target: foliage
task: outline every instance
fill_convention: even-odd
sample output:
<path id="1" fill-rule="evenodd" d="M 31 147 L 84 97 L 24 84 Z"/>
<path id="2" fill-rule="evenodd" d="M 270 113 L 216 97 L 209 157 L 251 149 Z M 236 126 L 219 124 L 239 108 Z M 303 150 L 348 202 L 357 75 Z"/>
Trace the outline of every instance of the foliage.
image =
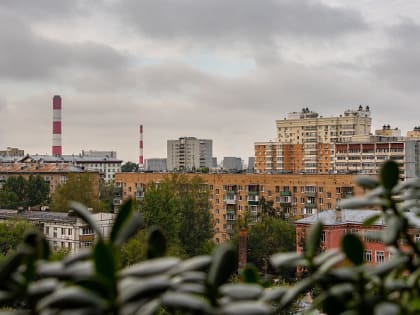
<path id="1" fill-rule="evenodd" d="M 12 209 L 16 209 L 19 207 L 29 207 L 46 204 L 48 202 L 49 190 L 49 184 L 43 180 L 42 176 L 36 175 L 37 176 L 30 175 L 27 181 L 23 176 L 13 176 L 8 178 L 0 191 L 0 208 Z"/>
<path id="2" fill-rule="evenodd" d="M 328 314 L 420 314 L 420 249 L 409 233 L 407 211 L 419 213 L 420 180 L 398 183 L 398 166 L 393 162 L 386 162 L 379 181 L 363 178 L 357 180 L 363 187 L 372 189 L 365 197 L 342 202 L 342 207 L 358 207 L 377 205 L 382 208 L 383 218 L 387 223 L 384 233 L 376 236 L 394 250 L 393 258 L 383 264 L 372 266 L 363 264 L 363 244 L 357 235 L 346 234 L 342 240 L 341 248 L 317 254 L 323 226 L 319 223 L 312 226 L 305 240 L 304 252 L 300 254 L 294 252 L 274 254 L 270 259 L 275 268 L 298 267 L 307 269 L 307 276 L 290 287 L 278 286 L 265 289 L 258 281 L 258 277 L 251 268 L 243 272 L 242 282 L 230 282 L 237 269 L 237 252 L 229 242 L 219 246 L 212 256 L 204 255 L 182 260 L 175 257 L 163 257 L 166 244 L 162 233 L 154 227 L 145 239 L 147 260 L 121 269 L 120 246 L 131 236 L 135 234 L 140 225 L 139 216 L 130 200 L 122 206 L 115 221 L 109 239 L 105 239 L 87 209 L 79 204 L 72 204 L 73 210 L 97 232 L 98 239 L 92 251 L 84 251 L 58 262 L 48 262 L 49 249 L 45 240 L 40 233 L 32 232 L 25 237 L 24 243 L 0 268 L 0 307 L 18 307 L 21 314 L 174 314 L 282 314 L 304 294 L 315 289 L 318 293 L 312 306 Z M 314 314 L 316 310 L 306 310 L 304 314 Z M 365 224 L 373 224 L 373 219 Z"/>
<path id="3" fill-rule="evenodd" d="M 122 172 L 137 172 L 139 170 L 139 166 L 138 164 L 133 162 L 127 161 L 126 163 L 122 164 L 121 169 Z"/>
<path id="4" fill-rule="evenodd" d="M 99 197 L 101 205 L 101 208 L 100 206 L 102 212 L 112 212 L 113 210 L 113 205 L 114 189 L 114 185 L 113 181 L 107 182 L 101 180 L 99 184 Z"/>
<path id="5" fill-rule="evenodd" d="M 193 256 L 205 253 L 213 235 L 211 214 L 210 212 L 209 193 L 201 178 L 195 177 L 189 181 L 185 175 L 179 174 L 173 174 L 172 177 L 165 180 L 158 185 L 152 184 L 147 187 L 140 209 L 143 216 L 145 225 L 149 227 L 154 225 L 165 227 L 164 232 L 165 236 L 168 240 L 169 244 L 178 245 L 185 252 L 187 256 Z"/>
<path id="6" fill-rule="evenodd" d="M 248 252 L 248 262 L 252 263 L 261 271 L 265 274 L 268 272 L 273 273 L 272 267 L 270 269 L 269 258 L 270 256 L 278 252 L 284 252 L 296 250 L 295 226 L 285 221 L 270 217 L 263 217 L 262 221 L 253 225 L 248 231 L 248 238 L 247 242 Z M 289 277 L 294 275 L 295 268 L 288 268 L 279 271 L 280 275 L 284 277 Z"/>
<path id="7" fill-rule="evenodd" d="M 26 232 L 35 229 L 35 226 L 31 224 L 24 220 L 8 220 L 0 223 L 0 254 L 5 256 L 11 251 L 15 250 L 19 244 L 23 241 L 23 237 Z"/>
<path id="8" fill-rule="evenodd" d="M 88 207 L 93 209 L 96 211 L 100 209 L 100 204 L 97 183 L 95 183 L 95 178 L 93 174 L 87 173 L 71 173 L 73 174 L 68 174 L 66 182 L 57 187 L 51 198 L 50 209 L 53 211 L 64 212 L 68 212 L 68 204 L 70 201 L 74 201 L 82 203 Z"/>

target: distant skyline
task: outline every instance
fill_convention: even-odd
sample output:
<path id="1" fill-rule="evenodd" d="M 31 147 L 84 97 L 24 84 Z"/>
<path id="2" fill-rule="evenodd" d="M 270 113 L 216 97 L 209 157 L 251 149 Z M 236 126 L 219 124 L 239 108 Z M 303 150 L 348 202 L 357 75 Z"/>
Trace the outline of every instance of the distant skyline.
<path id="1" fill-rule="evenodd" d="M 71 1 L 35 0 L 0 1 L 0 148 L 17 147 L 28 153 L 50 154 L 52 141 L 52 97 L 57 94 L 63 99 L 62 140 L 63 154 L 79 153 L 83 150 L 115 150 L 123 161 L 138 162 L 139 124 L 144 126 L 144 158 L 166 157 L 166 140 L 187 136 L 213 140 L 213 154 L 219 161 L 225 156 L 240 157 L 245 160 L 254 154 L 253 142 L 275 140 L 275 120 L 285 118 L 287 113 L 307 107 L 323 116 L 337 116 L 346 110 L 368 105 L 372 112 L 372 131 L 386 124 L 402 129 L 402 135 L 420 124 L 420 21 L 420 2 L 405 0 L 381 1 L 283 0 L 206 0 L 126 0 Z"/>

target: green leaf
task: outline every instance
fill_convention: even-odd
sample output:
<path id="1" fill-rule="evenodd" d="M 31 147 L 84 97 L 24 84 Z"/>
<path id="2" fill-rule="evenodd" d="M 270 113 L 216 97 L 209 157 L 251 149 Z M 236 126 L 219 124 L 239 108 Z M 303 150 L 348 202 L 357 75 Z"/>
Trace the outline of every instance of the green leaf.
<path id="1" fill-rule="evenodd" d="M 353 234 L 347 234 L 342 238 L 341 245 L 342 249 L 346 255 L 346 257 L 356 265 L 360 265 L 363 263 L 364 255 L 364 247 L 359 237 Z"/>
<path id="2" fill-rule="evenodd" d="M 380 214 L 376 214 L 378 215 L 374 215 L 370 217 L 365 220 L 364 219 L 363 226 L 368 227 L 372 225 L 383 216 Z"/>
<path id="3" fill-rule="evenodd" d="M 126 283 L 123 287 L 121 284 L 120 294 L 119 298 L 121 303 L 126 303 L 133 302 L 140 299 L 147 298 L 156 294 L 160 294 L 170 288 L 171 284 L 170 279 L 167 275 L 160 275 L 147 278 L 139 279 L 130 282 L 126 281 Z"/>
<path id="4" fill-rule="evenodd" d="M 47 308 L 72 309 L 76 309 L 86 307 L 91 307 L 99 309 L 106 309 L 107 304 L 105 300 L 102 299 L 95 294 L 79 287 L 67 287 L 54 292 L 53 294 L 49 295 L 44 298 L 40 300 L 37 306 L 38 312 Z"/>
<path id="5" fill-rule="evenodd" d="M 230 303 L 224 307 L 223 306 L 222 313 L 222 314 L 229 315 L 265 315 L 272 314 L 272 310 L 270 306 L 267 305 L 260 302 L 245 301 L 243 302 L 234 302 Z"/>
<path id="6" fill-rule="evenodd" d="M 111 284 L 114 282 L 116 271 L 116 264 L 115 260 L 111 246 L 105 243 L 104 241 L 100 240 L 96 244 L 93 250 L 93 255 L 95 266 L 96 273 L 103 277 L 105 279 Z"/>
<path id="7" fill-rule="evenodd" d="M 166 240 L 163 234 L 159 228 L 157 227 L 152 227 L 150 230 L 148 237 L 147 255 L 148 259 L 153 258 L 162 257 L 165 255 L 166 249 Z"/>
<path id="8" fill-rule="evenodd" d="M 251 265 L 248 265 L 242 270 L 241 275 L 242 281 L 246 283 L 259 283 L 260 279 L 258 272 L 258 270 L 255 266 Z"/>
<path id="9" fill-rule="evenodd" d="M 263 289 L 260 285 L 256 284 L 245 284 L 237 283 L 233 284 L 229 283 L 230 284 L 225 284 L 221 286 L 219 291 L 222 295 L 227 296 L 235 300 L 256 300 L 263 294 Z"/>
<path id="10" fill-rule="evenodd" d="M 387 220 L 387 224 L 384 229 L 383 237 L 382 237 L 385 244 L 386 245 L 390 245 L 395 244 L 399 237 L 400 233 L 401 232 L 403 228 L 403 224 L 402 219 L 396 216 L 392 216 Z"/>
<path id="11" fill-rule="evenodd" d="M 363 188 L 370 189 L 376 188 L 379 184 L 377 180 L 375 178 L 366 176 L 357 176 L 355 180 L 356 184 L 361 187 Z"/>
<path id="12" fill-rule="evenodd" d="M 123 226 L 122 230 L 120 230 L 114 242 L 115 246 L 120 246 L 124 244 L 129 238 L 136 234 L 140 226 L 140 217 L 139 213 L 135 212 L 131 217 L 129 221 Z"/>
<path id="13" fill-rule="evenodd" d="M 70 208 L 84 221 L 95 231 L 99 239 L 102 239 L 103 237 L 101 229 L 99 227 L 89 211 L 83 204 L 76 202 L 73 201 L 69 203 Z"/>
<path id="14" fill-rule="evenodd" d="M 133 213 L 133 202 L 131 198 L 130 198 L 121 206 L 113 224 L 111 232 L 110 237 L 111 242 L 115 242 L 124 225 L 125 225 Z"/>
<path id="15" fill-rule="evenodd" d="M 305 265 L 307 264 L 306 260 L 301 256 L 303 255 L 293 252 L 290 252 L 286 253 L 281 253 L 275 254 L 270 257 L 270 261 L 273 266 L 277 268 L 282 267 L 294 267 L 298 265 Z"/>
<path id="16" fill-rule="evenodd" d="M 399 169 L 398 165 L 395 161 L 391 160 L 387 160 L 382 167 L 380 172 L 380 176 L 381 182 L 385 189 L 389 191 L 391 191 L 393 187 L 397 185 L 399 181 Z"/>
<path id="17" fill-rule="evenodd" d="M 321 240 L 322 227 L 322 223 L 318 221 L 313 224 L 310 229 L 308 233 L 305 237 L 305 255 L 306 257 L 311 259 L 316 253 L 319 249 Z"/>
<path id="18" fill-rule="evenodd" d="M 232 244 L 228 243 L 224 243 L 218 247 L 213 257 L 213 261 L 210 267 L 208 274 L 207 282 L 212 290 L 216 290 L 221 284 L 225 283 L 228 279 L 237 269 L 237 252 L 235 248 Z"/>
<path id="19" fill-rule="evenodd" d="M 170 308 L 184 310 L 189 310 L 195 314 L 213 314 L 211 306 L 207 303 L 201 298 L 196 295 L 185 293 L 171 292 L 167 292 L 161 297 L 161 301 L 162 305 Z"/>
<path id="20" fill-rule="evenodd" d="M 173 268 L 177 268 L 180 262 L 180 259 L 175 257 L 162 257 L 160 258 L 150 259 L 146 261 L 130 266 L 126 268 L 121 271 L 121 277 L 128 277 L 132 276 L 137 277 L 146 277 L 160 274 L 168 272 Z"/>
<path id="21" fill-rule="evenodd" d="M 375 306 L 374 311 L 374 315 L 396 315 L 401 314 L 401 310 L 399 306 L 397 304 L 389 302 L 382 302 Z"/>

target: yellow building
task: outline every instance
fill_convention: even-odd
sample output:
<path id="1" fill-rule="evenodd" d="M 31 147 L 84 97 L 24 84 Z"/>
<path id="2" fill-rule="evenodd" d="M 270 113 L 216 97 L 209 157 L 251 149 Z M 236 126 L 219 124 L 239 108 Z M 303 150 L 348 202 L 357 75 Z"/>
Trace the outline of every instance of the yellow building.
<path id="1" fill-rule="evenodd" d="M 341 199 L 351 196 L 362 194 L 361 188 L 354 186 L 354 177 L 350 175 L 317 175 L 307 174 L 303 175 L 291 174 L 184 174 L 189 178 L 195 176 L 200 176 L 208 186 L 210 192 L 211 212 L 214 219 L 215 242 L 219 243 L 231 238 L 238 228 L 238 221 L 247 217 L 249 223 L 259 220 L 262 208 L 261 203 L 263 197 L 265 201 L 273 203 L 273 207 L 278 215 L 283 215 L 287 217 L 300 217 L 313 214 L 321 211 L 338 207 Z M 141 201 L 149 184 L 162 182 L 166 178 L 173 175 L 167 173 L 117 173 L 115 177 L 115 184 L 118 189 L 114 201 L 114 205 L 120 205 L 123 200 L 131 197 Z"/>

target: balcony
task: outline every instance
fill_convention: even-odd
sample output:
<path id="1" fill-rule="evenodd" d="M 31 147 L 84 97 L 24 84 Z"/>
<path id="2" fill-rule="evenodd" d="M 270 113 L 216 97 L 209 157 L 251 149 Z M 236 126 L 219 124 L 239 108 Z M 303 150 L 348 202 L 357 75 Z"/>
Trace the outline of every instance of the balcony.
<path id="1" fill-rule="evenodd" d="M 306 193 L 305 191 L 305 196 L 308 197 L 315 197 L 316 196 L 316 192 L 311 192 L 307 191 Z"/>
<path id="2" fill-rule="evenodd" d="M 315 208 L 316 204 L 315 206 L 315 203 L 311 203 L 307 202 L 306 204 L 305 202 L 305 208 L 311 209 Z"/>
<path id="3" fill-rule="evenodd" d="M 93 234 L 87 234 L 83 235 L 80 235 L 79 237 L 79 241 L 94 241 L 95 239 L 95 235 Z"/>
<path id="4" fill-rule="evenodd" d="M 236 196 L 231 197 L 230 195 L 229 197 L 225 199 L 226 204 L 231 205 L 232 205 L 236 204 L 236 200 L 237 202 Z"/>
<path id="5" fill-rule="evenodd" d="M 281 193 L 280 191 L 280 196 L 291 196 L 291 192 L 289 191 L 282 191 Z"/>
<path id="6" fill-rule="evenodd" d="M 113 204 L 114 206 L 118 206 L 122 204 L 122 199 L 120 198 L 114 198 L 113 200 Z"/>
<path id="7" fill-rule="evenodd" d="M 251 196 L 256 196 L 260 193 L 257 191 L 248 191 L 248 195 Z"/>

